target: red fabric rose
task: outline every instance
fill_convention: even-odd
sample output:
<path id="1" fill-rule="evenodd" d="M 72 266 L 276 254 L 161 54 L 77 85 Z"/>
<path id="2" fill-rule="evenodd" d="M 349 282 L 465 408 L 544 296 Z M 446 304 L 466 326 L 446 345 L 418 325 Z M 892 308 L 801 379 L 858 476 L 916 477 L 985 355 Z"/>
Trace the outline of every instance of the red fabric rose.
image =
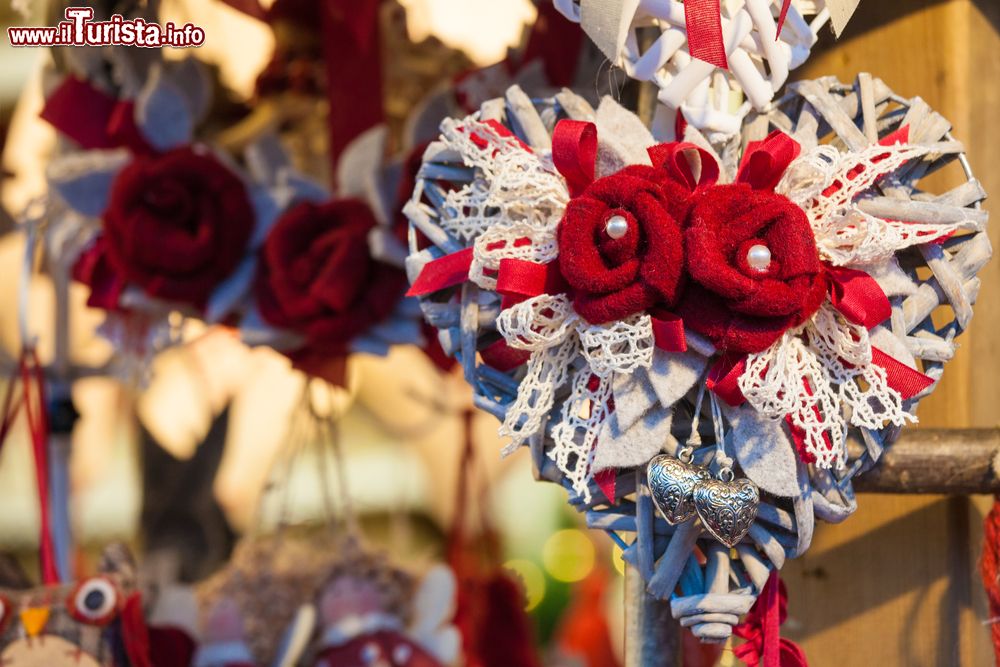
<path id="1" fill-rule="evenodd" d="M 744 184 L 714 186 L 695 198 L 685 228 L 686 263 L 690 282 L 676 311 L 688 327 L 710 339 L 720 352 L 751 353 L 765 350 L 786 330 L 807 320 L 818 308 L 825 297 L 827 284 L 813 233 L 805 213 L 787 198 L 772 192 L 755 190 Z M 771 262 L 765 270 L 754 269 L 748 262 L 747 253 L 753 245 L 765 245 L 771 252 Z"/>
<path id="2" fill-rule="evenodd" d="M 648 166 L 635 165 L 595 181 L 569 203 L 557 232 L 560 251 L 559 260 L 561 273 L 572 288 L 575 310 L 590 323 L 599 324 L 622 319 L 656 305 L 672 306 L 677 302 L 683 274 L 684 255 L 681 224 L 687 208 L 688 194 L 680 185 L 666 179 L 662 171 Z M 620 238 L 611 238 L 606 229 L 608 221 L 615 216 L 622 216 L 628 221 L 628 231 Z"/>
<path id="3" fill-rule="evenodd" d="M 346 354 L 351 341 L 391 314 L 399 301 L 406 283 L 405 275 L 401 270 L 373 259 L 369 254 L 368 233 L 377 224 L 367 204 L 358 200 L 344 199 L 321 204 L 301 203 L 285 213 L 270 232 L 263 246 L 256 290 L 260 314 L 268 323 L 302 334 L 307 342 L 306 348 L 290 356 L 305 360 L 305 365 L 312 366 L 316 360 Z"/>
<path id="4" fill-rule="evenodd" d="M 210 154 L 196 152 L 190 148 L 181 148 L 156 156 L 137 157 L 120 172 L 114 182 L 104 218 L 104 247 L 108 264 L 127 283 L 135 285 L 152 297 L 203 307 L 213 289 L 234 270 L 243 257 L 254 227 L 254 211 L 243 183 L 236 175 Z"/>

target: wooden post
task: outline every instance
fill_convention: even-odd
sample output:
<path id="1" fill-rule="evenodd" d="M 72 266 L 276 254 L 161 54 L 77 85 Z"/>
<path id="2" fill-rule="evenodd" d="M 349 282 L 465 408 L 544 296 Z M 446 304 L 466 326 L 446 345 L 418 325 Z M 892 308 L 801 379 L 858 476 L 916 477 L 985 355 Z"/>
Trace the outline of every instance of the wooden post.
<path id="1" fill-rule="evenodd" d="M 656 599 L 646 594 L 646 584 L 641 575 L 630 566 L 626 566 L 625 578 L 625 667 L 678 667 L 682 664 L 681 655 L 681 639 L 680 626 L 672 617 L 669 601 Z"/>

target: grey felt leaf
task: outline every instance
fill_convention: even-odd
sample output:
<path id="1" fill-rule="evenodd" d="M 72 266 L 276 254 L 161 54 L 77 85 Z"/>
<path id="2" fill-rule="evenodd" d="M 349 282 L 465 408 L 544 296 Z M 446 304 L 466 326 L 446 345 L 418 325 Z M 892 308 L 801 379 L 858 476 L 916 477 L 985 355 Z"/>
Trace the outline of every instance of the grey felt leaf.
<path id="1" fill-rule="evenodd" d="M 745 475 L 762 489 L 773 495 L 785 497 L 794 497 L 800 494 L 798 474 L 798 456 L 793 443 L 781 420 L 775 420 L 764 417 L 751 407 L 747 405 L 726 411 L 732 427 L 729 437 L 737 460 Z"/>
<path id="2" fill-rule="evenodd" d="M 164 64 L 167 75 L 187 100 L 188 106 L 196 122 L 205 117 L 209 110 L 212 98 L 212 80 L 205 66 L 197 58 L 188 57 L 178 61 L 169 61 Z"/>
<path id="3" fill-rule="evenodd" d="M 255 182 L 270 185 L 274 185 L 278 183 L 280 175 L 291 168 L 289 155 L 284 149 L 278 136 L 273 133 L 265 133 L 248 145 L 244 151 L 244 159 L 248 172 Z"/>
<path id="4" fill-rule="evenodd" d="M 621 373 L 615 374 L 612 386 L 615 408 L 614 414 L 621 429 L 628 430 L 657 402 L 657 396 L 649 381 L 646 369 L 639 368 L 629 374 Z"/>
<path id="5" fill-rule="evenodd" d="M 650 164 L 650 159 L 646 149 L 655 144 L 652 134 L 633 112 L 627 110 L 611 97 L 603 97 L 596 113 L 596 122 L 598 138 L 597 177 L 617 172 L 625 166 L 633 164 Z"/>
<path id="6" fill-rule="evenodd" d="M 261 187 L 253 187 L 249 189 L 250 200 L 254 210 L 253 232 L 250 242 L 250 248 L 257 248 L 261 246 L 279 216 L 281 211 L 271 192 Z"/>
<path id="7" fill-rule="evenodd" d="M 191 142 L 194 128 L 194 115 L 189 102 L 180 88 L 166 77 L 162 67 L 158 66 L 152 69 L 150 77 L 136 99 L 136 122 L 143 135 L 152 146 L 161 151 L 165 151 Z"/>
<path id="8" fill-rule="evenodd" d="M 88 151 L 68 154 L 53 161 L 49 166 L 46 173 L 49 184 L 70 207 L 82 215 L 93 217 L 100 217 L 106 209 L 112 185 L 119 171 L 130 161 L 131 157 L 125 148 L 108 151 Z"/>
<path id="9" fill-rule="evenodd" d="M 652 366 L 647 372 L 650 383 L 663 407 L 669 408 L 686 395 L 699 380 L 707 364 L 706 358 L 692 352 L 678 353 L 669 353 L 656 348 L 654 352 Z"/>
<path id="10" fill-rule="evenodd" d="M 251 347 L 266 346 L 279 350 L 293 350 L 302 346 L 304 342 L 303 337 L 287 330 L 277 328 L 264 321 L 255 305 L 248 309 L 240 323 L 240 332 L 242 341 Z"/>
<path id="11" fill-rule="evenodd" d="M 666 445 L 671 437 L 672 411 L 661 407 L 657 407 L 646 412 L 644 416 L 629 429 L 622 430 L 615 417 L 615 412 L 605 421 L 597 441 L 592 469 L 595 473 L 610 468 L 625 468 L 644 465 Z"/>
<path id="12" fill-rule="evenodd" d="M 385 154 L 388 130 L 385 125 L 379 125 L 365 132 L 349 144 L 341 155 L 337 170 L 337 192 L 339 196 L 360 198 L 369 203 L 378 221 L 384 223 L 388 220 L 389 216 L 379 196 L 379 183 L 381 176 L 381 169 Z"/>

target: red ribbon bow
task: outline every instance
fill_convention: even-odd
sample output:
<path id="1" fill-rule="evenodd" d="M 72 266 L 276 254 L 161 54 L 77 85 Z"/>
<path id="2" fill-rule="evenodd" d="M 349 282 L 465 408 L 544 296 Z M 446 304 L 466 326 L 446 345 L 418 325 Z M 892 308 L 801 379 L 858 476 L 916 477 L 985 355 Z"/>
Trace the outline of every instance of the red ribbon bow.
<path id="1" fill-rule="evenodd" d="M 734 655 L 748 666 L 757 667 L 763 659 L 763 667 L 809 667 L 804 651 L 793 641 L 780 637 L 780 627 L 787 619 L 787 591 L 776 570 L 772 570 L 768 580 L 758 599 L 745 618 L 744 622 L 734 627 L 734 634 L 747 641 L 733 649 Z"/>

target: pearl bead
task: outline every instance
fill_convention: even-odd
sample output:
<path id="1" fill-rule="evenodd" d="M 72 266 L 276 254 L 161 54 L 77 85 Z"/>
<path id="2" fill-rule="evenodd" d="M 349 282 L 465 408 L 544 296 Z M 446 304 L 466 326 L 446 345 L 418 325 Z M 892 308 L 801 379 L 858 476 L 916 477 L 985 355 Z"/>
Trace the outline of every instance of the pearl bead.
<path id="1" fill-rule="evenodd" d="M 747 263 L 753 269 L 760 272 L 767 271 L 770 266 L 772 257 L 771 252 L 767 246 L 760 244 L 755 244 L 748 249 L 747 256 Z"/>
<path id="2" fill-rule="evenodd" d="M 616 240 L 624 237 L 629 232 L 629 224 L 627 219 L 623 216 L 619 215 L 615 215 L 607 221 L 605 230 L 609 237 Z"/>

